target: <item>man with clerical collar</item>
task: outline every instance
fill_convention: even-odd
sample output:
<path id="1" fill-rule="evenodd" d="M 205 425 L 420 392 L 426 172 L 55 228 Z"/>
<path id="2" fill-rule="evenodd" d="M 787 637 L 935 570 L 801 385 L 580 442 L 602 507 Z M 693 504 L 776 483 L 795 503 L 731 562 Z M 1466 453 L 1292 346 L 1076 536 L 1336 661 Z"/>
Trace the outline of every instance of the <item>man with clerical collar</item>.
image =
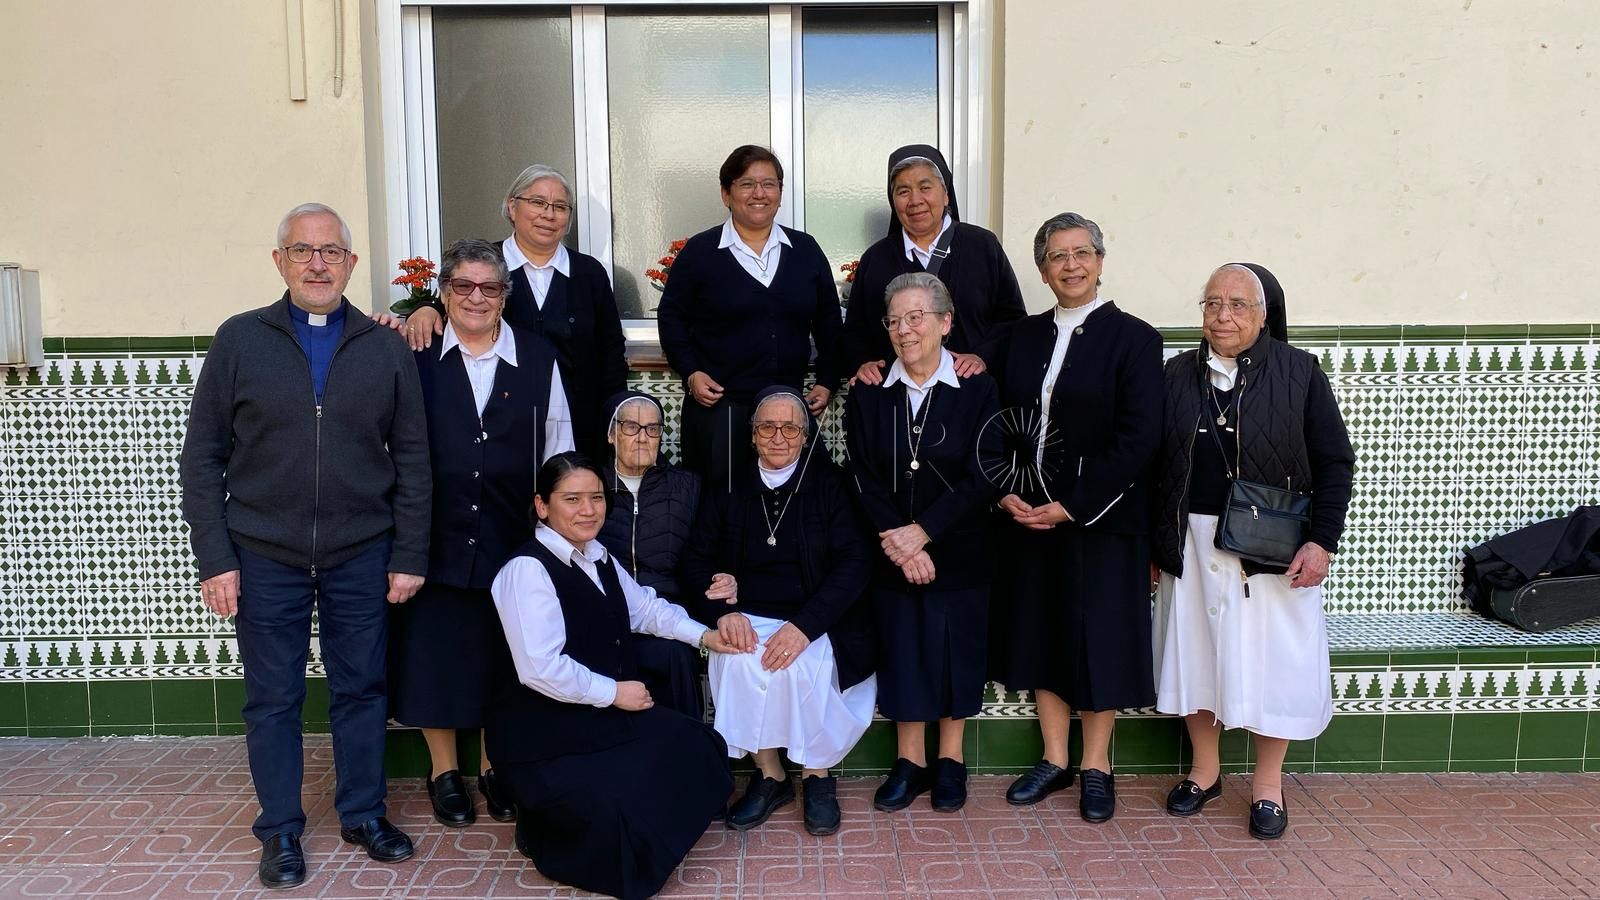
<path id="1" fill-rule="evenodd" d="M 404 603 L 421 585 L 428 566 L 431 480 L 426 422 L 416 366 L 403 338 L 369 320 L 342 296 L 357 259 L 348 227 L 331 207 L 311 202 L 291 209 L 279 226 L 273 259 L 288 288 L 276 303 L 233 316 L 218 329 L 198 376 L 180 466 L 183 512 L 198 565 L 202 600 L 218 616 L 234 616 L 246 693 L 243 712 L 250 769 L 261 809 L 252 829 L 263 845 L 258 876 L 266 887 L 290 887 L 304 882 L 301 724 L 313 607 L 319 615 L 321 657 L 328 679 L 337 782 L 334 801 L 344 841 L 362 846 L 374 861 L 397 862 L 413 855 L 412 841 L 385 818 L 386 653 L 389 603 Z"/>

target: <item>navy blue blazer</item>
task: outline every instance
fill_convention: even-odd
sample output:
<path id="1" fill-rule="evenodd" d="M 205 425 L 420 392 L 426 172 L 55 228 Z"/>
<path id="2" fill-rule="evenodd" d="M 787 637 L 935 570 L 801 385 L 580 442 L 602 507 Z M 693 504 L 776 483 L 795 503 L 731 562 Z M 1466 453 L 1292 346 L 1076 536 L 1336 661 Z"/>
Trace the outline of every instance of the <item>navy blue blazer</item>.
<path id="1" fill-rule="evenodd" d="M 433 525 L 428 580 L 459 588 L 487 589 L 506 560 L 533 535 L 528 513 L 545 444 L 546 415 L 556 351 L 541 335 L 511 325 L 519 365 L 498 364 L 490 397 L 480 418 L 459 346 L 441 355 L 439 344 L 414 353 L 427 412 L 429 440 L 433 469 Z"/>

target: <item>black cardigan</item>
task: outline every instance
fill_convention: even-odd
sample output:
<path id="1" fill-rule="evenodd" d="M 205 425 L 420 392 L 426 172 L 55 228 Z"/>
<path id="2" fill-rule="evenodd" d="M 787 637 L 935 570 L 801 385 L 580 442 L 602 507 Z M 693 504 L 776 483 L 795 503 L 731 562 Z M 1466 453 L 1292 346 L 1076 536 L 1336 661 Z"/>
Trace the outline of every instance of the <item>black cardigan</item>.
<path id="1" fill-rule="evenodd" d="M 758 390 L 776 384 L 802 388 L 815 340 L 817 383 L 836 391 L 842 379 L 841 324 L 837 294 L 828 261 L 816 241 L 804 232 L 784 228 L 792 244 L 783 248 L 771 286 L 764 286 L 745 271 L 729 250 L 718 248 L 722 229 L 720 225 L 690 237 L 677 256 L 657 310 L 661 346 L 672 368 L 683 378 L 703 370 L 725 388 L 728 400 L 747 403 Z"/>
<path id="2" fill-rule="evenodd" d="M 613 467 L 607 466 L 603 474 L 603 482 L 610 497 L 609 511 L 598 538 L 621 566 L 628 570 L 639 584 L 653 588 L 660 596 L 677 602 L 680 596 L 679 573 L 685 549 L 693 530 L 700 500 L 700 479 L 694 473 L 662 463 L 650 467 L 642 477 L 637 498 L 617 477 Z"/>
<path id="3" fill-rule="evenodd" d="M 492 391 L 480 419 L 459 346 L 441 356 L 439 344 L 413 353 L 427 413 L 433 476 L 432 537 L 427 580 L 458 588 L 488 589 L 501 566 L 532 534 L 528 511 L 545 443 L 545 427 L 555 350 L 542 336 L 511 325 L 518 361 L 516 367 L 501 362 L 496 369 Z"/>
<path id="4" fill-rule="evenodd" d="M 954 303 L 953 328 L 944 345 L 954 353 L 975 353 L 988 361 L 1002 325 L 1025 317 L 1027 313 L 1017 277 L 996 236 L 979 226 L 954 221 L 949 255 L 943 260 L 937 277 L 950 289 Z M 885 291 L 890 281 L 901 274 L 924 271 L 922 266 L 908 258 L 901 233 L 896 228 L 893 234 L 873 244 L 862 255 L 852 283 L 845 322 L 851 371 L 870 360 L 894 361 L 891 342 L 880 321 L 886 313 Z"/>
<path id="5" fill-rule="evenodd" d="M 847 476 L 828 458 L 824 449 L 818 451 L 795 493 L 787 515 L 798 517 L 803 559 L 802 583 L 810 598 L 804 610 L 789 620 L 813 641 L 827 633 L 834 648 L 841 688 L 848 688 L 873 674 L 875 650 L 867 604 L 862 602 L 871 574 L 869 552 L 875 548 L 858 516 Z M 679 601 L 701 622 L 712 628 L 723 614 L 747 611 L 760 616 L 758 597 L 733 605 L 707 599 L 704 594 L 716 572 L 739 576 L 745 532 L 765 528 L 760 512 L 761 483 L 753 465 L 736 480 L 732 491 L 711 490 L 706 493 L 683 566 L 684 595 Z"/>
<path id="6" fill-rule="evenodd" d="M 845 412 L 850 473 L 854 476 L 860 506 L 877 533 L 917 522 L 931 538 L 926 548 L 936 568 L 935 589 L 947 590 L 986 586 L 993 574 L 989 518 L 984 511 L 1000 494 L 983 475 L 977 446 L 981 428 L 1000 409 L 996 382 L 986 374 L 963 378 L 958 390 L 939 384 L 925 401 L 920 421 L 924 440 L 918 451 L 919 468 L 909 469 L 911 436 L 907 434 L 908 394 L 903 382 L 887 388 L 859 383 L 850 391 Z M 875 541 L 873 547 L 879 583 L 907 589 L 902 569 L 892 564 Z"/>
<path id="7" fill-rule="evenodd" d="M 1091 527 L 1114 534 L 1143 534 L 1148 530 L 1150 468 L 1160 441 L 1163 397 L 1162 340 L 1155 328 L 1108 302 L 1088 315 L 1069 345 L 1051 397 L 1050 422 L 1058 443 L 1046 453 L 1052 494 L 1074 519 L 1065 527 Z M 1054 348 L 1056 333 L 1053 308 L 1008 325 L 989 370 L 1001 381 L 1001 407 L 1021 409 L 1038 415 L 1042 383 Z"/>

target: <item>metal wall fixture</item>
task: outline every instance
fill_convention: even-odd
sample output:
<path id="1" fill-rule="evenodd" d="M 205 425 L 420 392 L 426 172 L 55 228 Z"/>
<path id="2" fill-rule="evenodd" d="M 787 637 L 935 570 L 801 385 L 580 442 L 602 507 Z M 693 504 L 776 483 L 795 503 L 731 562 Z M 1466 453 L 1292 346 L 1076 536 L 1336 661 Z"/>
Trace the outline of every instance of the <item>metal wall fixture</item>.
<path id="1" fill-rule="evenodd" d="M 16 263 L 0 263 L 0 366 L 23 366 L 34 368 L 44 366 L 39 273 L 35 270 L 25 269 Z"/>

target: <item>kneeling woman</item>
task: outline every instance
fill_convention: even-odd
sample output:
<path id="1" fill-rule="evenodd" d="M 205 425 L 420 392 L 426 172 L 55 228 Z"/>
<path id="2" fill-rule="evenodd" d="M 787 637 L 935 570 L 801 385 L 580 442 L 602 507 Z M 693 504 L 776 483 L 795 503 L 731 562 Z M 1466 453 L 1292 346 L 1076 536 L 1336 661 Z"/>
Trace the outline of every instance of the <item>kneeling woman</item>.
<path id="1" fill-rule="evenodd" d="M 495 578 L 492 591 L 520 682 L 496 705 L 485 733 L 490 755 L 519 808 L 516 844 L 546 877 L 580 888 L 624 898 L 647 897 L 658 892 L 727 800 L 732 788 L 723 739 L 703 723 L 654 703 L 638 677 L 629 633 L 642 632 L 731 652 L 715 630 L 705 631 L 682 609 L 642 587 L 614 564 L 596 537 L 605 518 L 606 497 L 598 466 L 570 451 L 553 456 L 539 469 L 534 507 L 539 520 L 533 540 L 521 547 Z"/>
<path id="2" fill-rule="evenodd" d="M 804 769 L 804 817 L 807 830 L 820 835 L 836 832 L 841 818 L 829 769 L 839 764 L 871 723 L 876 693 L 869 611 L 862 601 L 870 576 L 870 553 L 846 478 L 817 442 L 804 400 L 793 388 L 771 387 L 755 395 L 752 431 L 759 462 L 735 473 L 729 492 L 713 487 L 705 496 L 684 568 L 685 597 L 696 597 L 696 614 L 706 624 L 716 624 L 725 642 L 754 655 L 712 654 L 708 678 L 715 708 L 715 726 L 735 758 L 753 753 L 757 768 L 744 795 L 728 813 L 727 825 L 739 831 L 761 825 L 776 808 L 794 800 L 794 788 L 783 767 L 780 750 Z"/>

